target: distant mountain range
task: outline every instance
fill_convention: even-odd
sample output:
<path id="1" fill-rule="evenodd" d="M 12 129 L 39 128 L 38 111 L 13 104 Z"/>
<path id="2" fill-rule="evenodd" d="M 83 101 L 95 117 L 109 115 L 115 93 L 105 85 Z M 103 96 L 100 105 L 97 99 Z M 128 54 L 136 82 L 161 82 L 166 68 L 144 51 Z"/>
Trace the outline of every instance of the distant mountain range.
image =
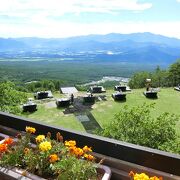
<path id="1" fill-rule="evenodd" d="M 0 38 L 0 58 L 25 58 L 27 59 L 32 58 L 57 58 L 65 60 L 88 60 L 114 62 L 127 62 L 161 64 L 169 64 L 173 62 L 180 57 L 180 39 L 166 37 L 161 35 L 157 35 L 150 33 L 144 33 L 122 34 L 111 33 L 106 35 L 95 35 L 81 36 L 66 38 L 51 38 L 47 39 L 43 38 L 28 38 L 10 38 L 6 39 L 4 38 Z"/>

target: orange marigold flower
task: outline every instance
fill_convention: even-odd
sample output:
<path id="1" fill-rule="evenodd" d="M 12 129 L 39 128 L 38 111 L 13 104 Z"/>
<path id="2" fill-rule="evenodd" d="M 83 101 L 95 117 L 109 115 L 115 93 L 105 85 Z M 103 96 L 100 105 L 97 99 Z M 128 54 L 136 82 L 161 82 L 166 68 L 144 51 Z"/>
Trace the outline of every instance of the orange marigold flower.
<path id="1" fill-rule="evenodd" d="M 71 140 L 69 141 L 65 141 L 65 146 L 72 147 L 72 146 L 76 146 L 76 141 Z"/>
<path id="2" fill-rule="evenodd" d="M 92 152 L 92 151 L 91 147 L 85 146 L 84 145 L 83 150 L 85 153 L 88 152 Z"/>
<path id="3" fill-rule="evenodd" d="M 6 140 L 2 143 L 5 144 L 9 145 L 13 143 L 13 139 L 12 138 L 9 138 L 5 139 Z"/>
<path id="4" fill-rule="evenodd" d="M 86 159 L 91 161 L 95 159 L 94 156 L 93 156 L 89 154 L 84 154 L 84 156 Z"/>
<path id="5" fill-rule="evenodd" d="M 32 127 L 26 126 L 26 132 L 31 134 L 36 132 L 36 129 Z"/>
<path id="6" fill-rule="evenodd" d="M 30 150 L 29 148 L 25 148 L 24 150 L 24 154 L 28 154 Z"/>
<path id="7" fill-rule="evenodd" d="M 72 146 L 70 147 L 69 148 L 69 152 L 72 154 L 74 154 L 76 150 L 76 146 Z"/>
<path id="8" fill-rule="evenodd" d="M 82 156 L 84 153 L 82 149 L 80 148 L 76 148 L 74 152 L 74 154 L 78 157 Z"/>
<path id="9" fill-rule="evenodd" d="M 157 178 L 159 177 L 155 176 L 154 177 L 150 177 L 150 179 L 148 180 L 163 180 L 163 178 L 161 177 Z"/>
<path id="10" fill-rule="evenodd" d="M 0 144 L 0 152 L 4 152 L 7 151 L 7 144 Z"/>
<path id="11" fill-rule="evenodd" d="M 50 163 L 57 162 L 55 161 L 59 160 L 58 156 L 55 154 L 53 154 L 49 156 L 49 159 Z"/>

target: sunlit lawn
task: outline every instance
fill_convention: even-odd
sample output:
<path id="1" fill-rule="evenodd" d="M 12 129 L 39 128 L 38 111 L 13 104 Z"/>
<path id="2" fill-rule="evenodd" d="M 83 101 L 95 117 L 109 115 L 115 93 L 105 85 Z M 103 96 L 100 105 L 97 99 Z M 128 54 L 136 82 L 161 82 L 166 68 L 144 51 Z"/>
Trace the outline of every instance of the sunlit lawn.
<path id="1" fill-rule="evenodd" d="M 79 131 L 84 131 L 84 129 L 81 123 L 75 118 L 74 114 L 64 114 L 63 111 L 65 109 L 60 109 L 56 108 L 55 100 L 43 100 L 41 101 L 39 100 L 37 101 L 38 109 L 36 112 L 32 113 L 24 113 L 21 115 L 35 121 L 42 122 L 48 125 L 52 125 L 60 127 L 62 127 Z M 55 96 L 53 97 L 58 98 L 63 97 L 63 95 L 57 92 L 56 92 L 52 94 Z M 49 103 L 52 105 L 48 106 L 48 104 Z M 30 95 L 29 97 L 31 97 Z"/>
<path id="2" fill-rule="evenodd" d="M 122 109 L 123 109 L 125 105 L 132 106 L 142 105 L 144 103 L 155 103 L 155 107 L 151 113 L 152 116 L 155 117 L 160 114 L 164 112 L 174 113 L 180 115 L 180 92 L 173 90 L 173 88 L 162 88 L 160 92 L 158 94 L 158 99 L 153 100 L 149 99 L 146 98 L 143 94 L 144 89 L 133 90 L 133 91 L 127 94 L 127 98 L 126 102 L 114 102 L 114 101 L 111 96 L 113 90 L 110 90 L 106 92 L 107 97 L 107 101 L 102 101 L 96 102 L 96 103 L 93 107 L 92 113 L 96 120 L 100 125 L 102 127 L 106 124 L 107 124 L 114 118 L 114 114 L 118 112 Z M 49 125 L 53 125 L 79 131 L 85 131 L 83 126 L 82 125 L 76 118 L 73 114 L 69 114 L 67 115 L 63 113 L 63 109 L 57 109 L 55 105 L 51 107 L 52 106 L 48 107 L 46 104 L 46 100 L 45 102 L 38 104 L 38 109 L 35 113 L 23 115 L 24 116 L 34 120 L 43 122 Z M 58 93 L 60 92 L 53 93 L 56 98 L 62 97 L 63 96 Z M 177 129 L 180 134 L 180 119 L 177 125 Z M 53 100 L 52 104 L 56 102 L 54 101 Z"/>
<path id="3" fill-rule="evenodd" d="M 114 117 L 114 115 L 122 109 L 123 109 L 125 105 L 132 106 L 143 105 L 143 103 L 155 103 L 154 109 L 152 110 L 151 114 L 154 118 L 155 117 L 161 114 L 161 113 L 166 112 L 172 113 L 180 115 L 180 92 L 176 91 L 171 88 L 162 88 L 158 94 L 158 99 L 147 99 L 143 94 L 144 89 L 140 89 L 134 90 L 126 96 L 127 98 L 126 102 L 121 102 L 123 103 L 118 102 L 114 102 L 112 98 L 111 99 L 111 95 L 113 91 L 108 91 L 108 101 L 104 102 L 97 103 L 97 108 L 92 111 L 92 112 L 96 119 L 102 127 L 106 124 L 108 124 Z M 177 125 L 177 130 L 180 131 L 180 119 Z"/>

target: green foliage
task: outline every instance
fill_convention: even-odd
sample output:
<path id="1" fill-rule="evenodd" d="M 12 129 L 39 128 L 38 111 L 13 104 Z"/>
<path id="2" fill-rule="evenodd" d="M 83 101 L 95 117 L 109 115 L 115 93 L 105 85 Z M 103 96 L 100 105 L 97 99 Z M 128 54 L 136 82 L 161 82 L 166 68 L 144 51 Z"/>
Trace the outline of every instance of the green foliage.
<path id="1" fill-rule="evenodd" d="M 15 85 L 11 82 L 2 82 L 4 83 L 0 83 L 0 111 L 8 112 L 10 113 L 14 113 L 16 114 L 21 112 L 20 105 L 21 103 L 25 102 L 27 98 L 24 92 L 17 91 Z"/>
<path id="2" fill-rule="evenodd" d="M 114 120 L 107 125 L 105 127 L 100 134 L 109 137 L 128 142 L 141 145 L 143 146 L 147 146 L 153 148 L 166 150 L 171 149 L 172 152 L 179 153 L 180 149 L 175 146 L 174 149 L 171 145 L 172 142 L 176 142 L 179 137 L 176 133 L 175 127 L 176 123 L 179 119 L 180 118 L 174 115 L 175 114 L 164 113 L 157 117 L 158 118 L 153 118 L 150 116 L 150 112 L 152 109 L 154 105 L 153 104 L 147 105 L 148 104 L 143 104 L 143 105 L 130 108 L 127 107 L 129 106 L 125 106 L 123 110 L 116 114 Z"/>
<path id="3" fill-rule="evenodd" d="M 55 91 L 59 91 L 60 87 L 62 83 L 62 81 L 56 80 L 50 80 L 44 79 L 46 80 L 43 80 L 35 82 L 31 82 L 27 83 L 23 86 L 26 92 L 31 92 L 44 91 L 48 90 Z"/>
<path id="4" fill-rule="evenodd" d="M 177 62 L 173 64 L 169 67 L 169 74 L 168 78 L 170 79 L 172 87 L 173 86 L 178 86 L 176 85 L 180 84 L 180 59 L 178 60 L 177 61 Z"/>
<path id="5" fill-rule="evenodd" d="M 20 61 L 10 61 L 5 59 L 2 61 L 0 61 L 0 77 L 2 77 L 0 81 L 7 80 L 16 82 L 19 81 L 24 83 L 34 81 L 40 81 L 44 79 L 59 80 L 61 81 L 61 85 L 66 86 L 71 86 L 75 84 L 83 84 L 91 81 L 96 80 L 102 79 L 103 76 L 115 76 L 130 77 L 134 73 L 138 71 L 145 70 L 153 70 L 154 66 L 155 65 L 147 66 L 143 64 L 127 63 L 105 62 L 100 63 L 98 62 L 82 60 L 83 61 L 53 61 L 55 60 L 50 58 L 48 59 L 42 59 L 38 61 L 27 61 L 23 59 L 17 59 Z"/>
<path id="6" fill-rule="evenodd" d="M 150 78 L 151 76 L 152 82 L 152 87 L 169 87 L 170 85 L 170 83 L 168 77 L 168 71 L 166 70 L 161 70 L 159 67 L 159 65 L 151 75 Z"/>
<path id="7" fill-rule="evenodd" d="M 87 91 L 88 90 L 90 86 L 87 86 L 77 85 L 75 86 L 78 91 Z"/>
<path id="8" fill-rule="evenodd" d="M 59 173 L 58 179 L 61 180 L 68 180 L 75 179 L 82 180 L 86 180 L 87 178 L 88 177 L 93 180 L 95 180 L 97 179 L 96 170 L 96 166 L 91 162 L 81 161 L 73 156 L 69 156 L 67 160 L 67 157 L 65 156 L 63 156 L 61 160 L 53 166 L 54 170 L 58 172 L 59 169 L 61 169 L 61 171 Z"/>
<path id="9" fill-rule="evenodd" d="M 174 152 L 178 154 L 180 154 L 180 138 L 176 138 L 175 140 L 172 140 L 164 143 L 163 145 L 159 146 L 159 149 L 162 150 L 169 152 L 173 152 L 172 153 Z"/>
<path id="10" fill-rule="evenodd" d="M 138 72 L 134 74 L 130 80 L 129 85 L 132 88 L 141 88 L 145 87 L 145 80 L 148 78 L 152 79 L 152 87 L 163 87 L 178 86 L 176 85 L 180 84 L 180 60 L 176 60 L 178 61 L 176 62 L 170 66 L 168 70 L 161 70 L 159 66 L 158 65 L 154 72 Z"/>
<path id="11" fill-rule="evenodd" d="M 113 89 L 114 87 L 115 86 L 119 84 L 119 82 L 115 81 L 107 81 L 103 83 L 100 83 L 99 85 L 104 87 L 106 90 L 109 89 Z"/>
<path id="12" fill-rule="evenodd" d="M 148 72 L 137 72 L 139 73 L 135 73 L 132 77 L 129 82 L 129 86 L 132 88 L 137 89 L 137 88 L 141 88 L 145 87 L 145 80 L 148 78 L 150 78 L 150 73 Z"/>

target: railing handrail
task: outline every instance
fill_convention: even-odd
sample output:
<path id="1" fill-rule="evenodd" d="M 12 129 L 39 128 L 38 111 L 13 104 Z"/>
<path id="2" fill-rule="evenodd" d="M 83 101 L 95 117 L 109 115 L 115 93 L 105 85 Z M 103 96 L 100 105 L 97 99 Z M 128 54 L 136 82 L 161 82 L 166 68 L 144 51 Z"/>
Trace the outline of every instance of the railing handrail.
<path id="1" fill-rule="evenodd" d="M 116 140 L 95 135 L 82 132 L 79 132 L 63 128 L 45 124 L 36 121 L 3 112 L 0 111 L 0 125 L 1 125 L 21 131 L 25 131 L 24 130 L 26 126 L 32 126 L 36 128 L 38 134 L 46 134 L 47 132 L 51 132 L 54 139 L 57 132 L 59 132 L 63 135 L 64 139 L 68 140 L 72 139 L 76 140 L 79 146 L 87 145 L 92 146 L 94 151 L 100 154 L 126 161 L 133 163 L 162 171 L 176 175 L 180 175 L 180 155 L 162 151 L 137 145 Z"/>

